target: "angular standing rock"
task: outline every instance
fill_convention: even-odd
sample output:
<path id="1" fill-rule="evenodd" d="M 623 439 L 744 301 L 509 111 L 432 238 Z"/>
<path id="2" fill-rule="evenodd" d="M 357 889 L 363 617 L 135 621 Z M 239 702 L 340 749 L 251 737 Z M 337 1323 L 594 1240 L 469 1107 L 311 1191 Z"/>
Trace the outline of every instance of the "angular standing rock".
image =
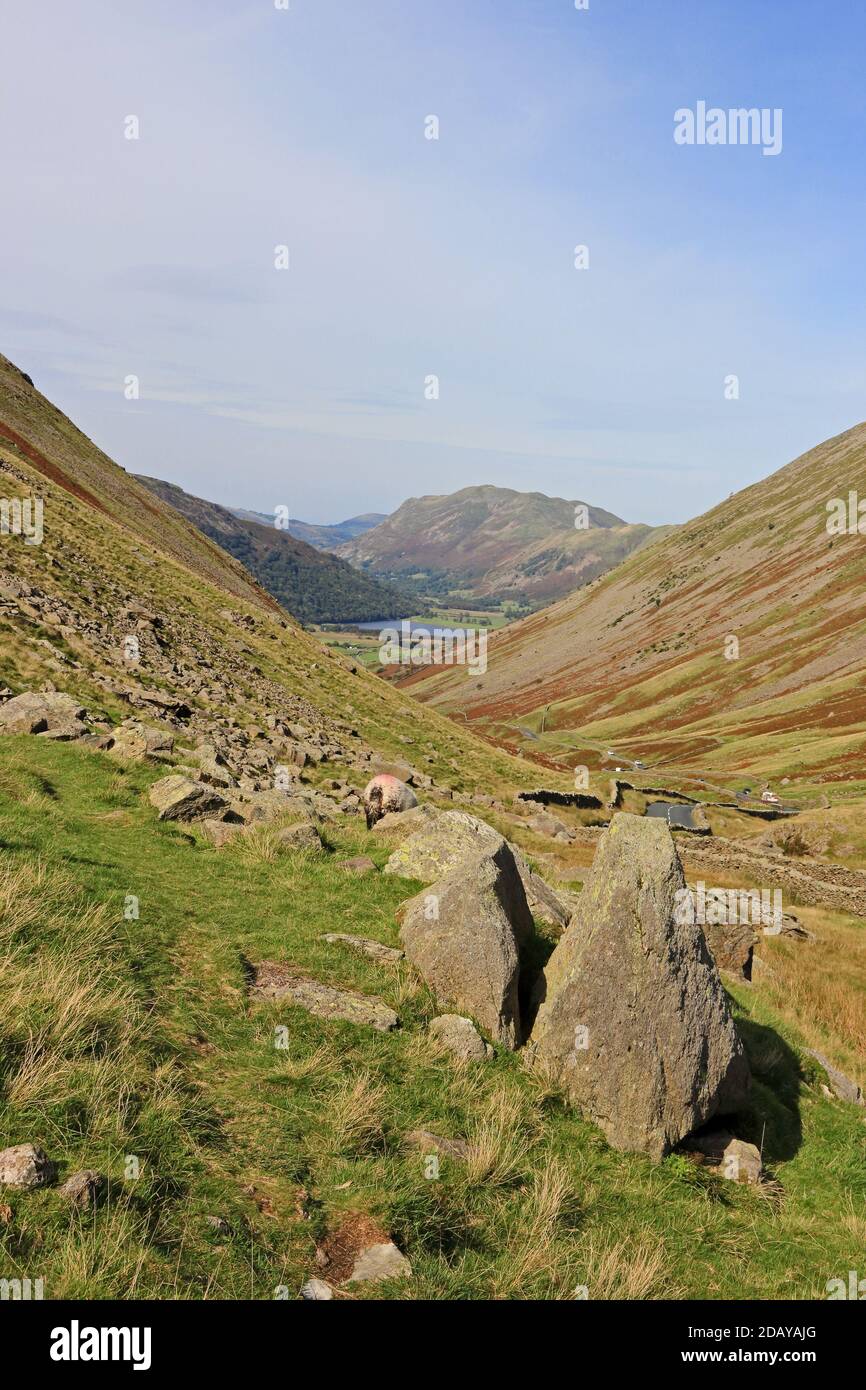
<path id="1" fill-rule="evenodd" d="M 617 814 L 602 839 L 572 922 L 550 959 L 536 991 L 540 1004 L 532 1035 L 534 1049 L 564 1084 L 569 1097 L 601 1126 L 614 1148 L 642 1151 L 657 1159 L 714 1115 L 732 1112 L 744 1102 L 749 1086 L 749 1067 L 730 1013 L 718 971 L 698 924 L 677 922 L 676 906 L 684 887 L 682 869 L 669 828 L 660 820 Z"/>
<path id="2" fill-rule="evenodd" d="M 453 871 L 464 860 L 485 851 L 490 852 L 507 842 L 494 828 L 479 818 L 458 810 L 430 815 L 424 823 L 393 852 L 383 872 L 431 883 Z M 571 914 L 568 908 L 544 880 L 531 870 L 516 846 L 509 845 L 520 876 L 531 912 L 542 920 L 560 928 L 567 926 Z"/>
<path id="3" fill-rule="evenodd" d="M 522 1035 L 518 994 L 520 951 L 534 928 L 523 888 L 510 848 L 501 840 L 496 849 L 463 859 L 454 871 L 399 908 L 402 921 L 400 935 L 408 960 L 418 969 L 441 1005 L 452 1005 L 471 1014 L 496 1041 L 511 1051 L 519 1045 Z"/>

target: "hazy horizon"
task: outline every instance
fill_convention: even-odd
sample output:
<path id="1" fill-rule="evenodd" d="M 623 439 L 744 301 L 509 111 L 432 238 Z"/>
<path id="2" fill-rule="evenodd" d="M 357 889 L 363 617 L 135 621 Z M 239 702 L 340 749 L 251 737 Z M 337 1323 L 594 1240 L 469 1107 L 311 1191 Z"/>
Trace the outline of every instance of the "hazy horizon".
<path id="1" fill-rule="evenodd" d="M 393 0 L 292 0 L 289 11 L 262 0 L 179 8 L 157 0 L 145 12 L 94 0 L 76 7 L 52 1 L 4 14 L 3 150 L 7 197 L 0 290 L 0 349 L 128 471 L 154 475 L 221 504 L 327 523 L 369 511 L 390 513 L 410 495 L 446 494 L 479 482 L 583 500 L 637 523 L 683 522 L 864 418 L 861 138 L 865 102 L 858 60 L 866 33 L 862 11 L 817 13 L 802 0 L 777 11 L 740 0 L 686 14 L 674 0 L 616 5 L 479 0 L 470 13 L 454 0 L 408 9 Z M 781 111 L 779 151 L 676 143 L 675 114 L 704 104 Z M 589 269 L 575 269 L 575 246 L 589 247 Z M 138 378 L 139 399 L 124 399 L 127 378 Z M 439 399 L 425 399 L 425 381 L 437 376 Z M 739 378 L 739 400 L 724 397 L 730 376 Z M 290 268 L 275 268 L 284 245 Z"/>

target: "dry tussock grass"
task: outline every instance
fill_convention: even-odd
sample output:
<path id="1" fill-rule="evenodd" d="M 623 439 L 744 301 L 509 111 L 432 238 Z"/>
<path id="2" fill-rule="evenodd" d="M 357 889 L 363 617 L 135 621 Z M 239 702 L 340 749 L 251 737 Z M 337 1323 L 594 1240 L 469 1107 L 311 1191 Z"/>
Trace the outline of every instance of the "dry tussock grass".
<path id="1" fill-rule="evenodd" d="M 336 1154 L 357 1156 L 372 1151 L 380 1145 L 384 1136 L 383 1114 L 387 1094 L 385 1088 L 373 1080 L 369 1072 L 363 1071 L 346 1077 L 334 1088 L 328 1099 L 326 1114 L 327 1124 L 325 1132 L 329 1150 Z"/>
<path id="2" fill-rule="evenodd" d="M 63 874 L 48 872 L 44 867 L 25 862 L 0 870 L 0 1092 L 6 1103 L 22 1109 L 43 1108 L 84 1093 L 94 1124 L 107 1117 L 106 1105 L 115 1113 L 119 1091 L 126 1091 L 121 1072 L 134 1044 L 144 1034 L 144 1018 L 131 987 L 118 975 L 113 923 L 104 907 L 84 904 L 72 882 Z"/>
<path id="3" fill-rule="evenodd" d="M 536 1136 L 537 1117 L 528 1098 L 519 1091 L 499 1087 L 480 1102 L 477 1113 L 470 1119 L 468 1127 L 468 1151 L 465 1167 L 466 1178 L 469 1185 L 482 1184 L 488 1189 L 512 1184 L 523 1175 Z"/>
<path id="4" fill-rule="evenodd" d="M 756 976 L 756 982 L 782 1016 L 792 1020 L 809 1045 L 826 1052 L 842 1069 L 853 1072 L 860 1084 L 866 1083 L 866 993 L 862 985 L 866 975 L 866 932 L 841 915 L 820 910 L 797 909 L 807 927 L 816 933 L 818 940 L 812 943 L 787 941 L 782 938 L 762 938 L 760 954 L 773 972 Z"/>

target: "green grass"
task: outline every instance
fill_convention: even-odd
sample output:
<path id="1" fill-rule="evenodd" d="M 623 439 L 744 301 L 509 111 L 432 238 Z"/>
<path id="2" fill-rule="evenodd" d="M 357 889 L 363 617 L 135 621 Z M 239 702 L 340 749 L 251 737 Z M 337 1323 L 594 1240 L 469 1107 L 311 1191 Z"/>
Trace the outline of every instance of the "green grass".
<path id="1" fill-rule="evenodd" d="M 103 754 L 17 737 L 0 743 L 0 861 L 6 896 L 0 902 L 0 1144 L 40 1142 L 65 1175 L 86 1165 L 110 1175 L 110 1200 L 94 1214 L 71 1214 L 55 1189 L 0 1194 L 11 1213 L 0 1229 L 0 1277 L 43 1277 L 47 1297 L 271 1298 L 284 1285 L 292 1298 L 315 1269 L 315 1243 L 349 1210 L 378 1216 L 412 1260 L 413 1279 L 355 1292 L 376 1299 L 570 1298 L 580 1284 L 594 1297 L 821 1297 L 827 1280 L 861 1264 L 866 1213 L 866 1131 L 860 1111 L 823 1099 L 814 1067 L 801 1072 L 797 1034 L 752 990 L 740 990 L 737 1007 L 757 1078 L 753 1110 L 741 1119 L 743 1137 L 762 1139 L 773 1182 L 763 1193 L 716 1180 L 677 1155 L 656 1166 L 641 1157 L 617 1153 L 517 1057 L 498 1052 L 493 1063 L 460 1068 L 434 1051 L 423 1033 L 434 1004 L 406 967 L 388 968 L 318 940 L 323 931 L 345 931 L 396 944 L 395 907 L 419 885 L 390 877 L 345 875 L 334 861 L 362 851 L 383 865 L 389 848 L 355 822 L 324 830 L 328 854 L 271 854 L 267 839 L 214 851 L 195 830 L 158 824 L 144 792 L 162 769 L 117 766 Z M 388 1036 L 277 1005 L 250 1006 L 245 989 L 247 961 L 288 959 L 317 978 L 382 997 L 401 1015 L 402 1029 Z M 426 1178 L 422 1154 L 404 1149 L 404 1132 L 421 1127 L 471 1141 L 469 1163 L 442 1161 L 439 1179 Z M 138 920 L 123 916 L 128 894 L 139 898 Z M 127 1154 L 141 1161 L 138 1180 L 127 1176 Z M 225 1218 L 228 1234 L 209 1226 L 208 1215 Z"/>

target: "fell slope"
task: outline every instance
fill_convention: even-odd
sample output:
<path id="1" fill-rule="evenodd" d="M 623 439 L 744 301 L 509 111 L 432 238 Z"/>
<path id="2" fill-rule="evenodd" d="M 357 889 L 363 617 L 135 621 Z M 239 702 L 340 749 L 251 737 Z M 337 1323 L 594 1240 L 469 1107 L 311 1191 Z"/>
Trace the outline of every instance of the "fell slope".
<path id="1" fill-rule="evenodd" d="M 492 636 L 487 674 L 469 681 L 463 672 L 449 671 L 415 682 L 416 693 L 442 707 L 454 709 L 506 741 L 515 742 L 515 722 L 543 736 L 526 747 L 588 765 L 611 744 L 619 757 L 633 755 L 663 766 L 770 777 L 781 775 L 827 783 L 866 778 L 866 588 L 866 537 L 856 534 L 829 535 L 827 503 L 855 491 L 866 496 L 866 424 L 833 438 L 635 555 L 581 592 Z"/>
<path id="2" fill-rule="evenodd" d="M 244 519 L 226 507 L 192 496 L 175 484 L 139 475 L 137 480 L 187 518 L 194 526 L 240 561 L 271 595 L 295 617 L 304 622 L 361 621 L 410 616 L 412 604 L 392 586 L 360 573 L 346 562 L 296 538 L 291 528 L 284 530 L 260 520 Z"/>
<path id="3" fill-rule="evenodd" d="M 659 528 L 629 525 L 605 510 L 588 506 L 588 528 L 575 529 L 577 502 L 490 486 L 476 486 L 445 496 L 411 498 L 380 525 L 339 549 L 339 553 L 364 570 L 445 597 L 494 601 L 514 600 L 536 606 L 547 603 L 602 574 L 652 537 Z"/>
<path id="4" fill-rule="evenodd" d="M 193 725 L 218 717 L 232 719 L 238 727 L 259 726 L 275 714 L 334 732 L 341 725 L 354 728 L 379 755 L 394 757 L 417 744 L 431 774 L 474 789 L 529 784 L 532 767 L 498 754 L 475 737 L 325 649 L 290 620 L 238 562 L 104 455 L 5 358 L 0 359 L 0 495 L 9 498 L 35 496 L 44 500 L 43 544 L 28 544 L 22 535 L 0 535 L 0 680 L 15 691 L 48 680 L 115 718 L 143 699 L 156 697 L 191 708 Z M 125 642 L 135 635 L 141 653 L 134 665 L 126 659 Z"/>

